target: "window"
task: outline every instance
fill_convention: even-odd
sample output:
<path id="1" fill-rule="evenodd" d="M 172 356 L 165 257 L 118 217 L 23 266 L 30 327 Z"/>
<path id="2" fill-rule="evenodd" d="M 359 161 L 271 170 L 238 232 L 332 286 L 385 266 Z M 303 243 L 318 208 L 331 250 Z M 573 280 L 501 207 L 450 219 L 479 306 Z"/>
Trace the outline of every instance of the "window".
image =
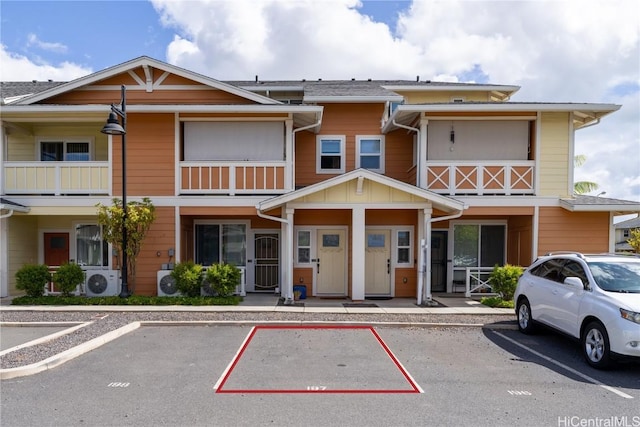
<path id="1" fill-rule="evenodd" d="M 396 238 L 397 257 L 396 264 L 411 264 L 411 232 L 407 230 L 400 230 L 402 231 L 397 231 Z"/>
<path id="2" fill-rule="evenodd" d="M 503 265 L 505 260 L 505 247 L 506 225 L 481 224 L 454 224 L 454 239 L 453 258 L 454 276 L 452 280 L 465 283 L 466 279 L 466 267 L 486 267 L 488 270 L 496 265 Z"/>
<path id="3" fill-rule="evenodd" d="M 630 236 L 630 229 L 623 229 L 623 237 L 625 238 L 629 238 Z"/>
<path id="4" fill-rule="evenodd" d="M 336 174 L 345 172 L 345 136 L 317 136 L 317 152 L 316 173 L 334 173 Z"/>
<path id="5" fill-rule="evenodd" d="M 297 232 L 297 263 L 305 264 L 310 263 L 311 243 L 311 232 L 307 230 L 301 230 Z"/>
<path id="6" fill-rule="evenodd" d="M 531 271 L 533 275 L 544 278 L 548 280 L 560 283 L 564 280 L 561 279 L 563 266 L 566 260 L 557 258 L 559 259 L 552 259 L 541 264 Z"/>
<path id="7" fill-rule="evenodd" d="M 108 243 L 103 238 L 102 228 L 98 225 L 94 224 L 77 224 L 75 227 L 76 252 L 75 261 L 79 266 L 102 267 L 107 267 L 109 264 L 109 254 Z"/>
<path id="8" fill-rule="evenodd" d="M 357 144 L 356 168 L 364 168 L 375 172 L 384 173 L 384 137 L 380 136 L 358 136 L 356 140 Z"/>
<path id="9" fill-rule="evenodd" d="M 222 262 L 232 264 L 238 267 L 242 267 L 246 265 L 246 224 L 229 224 L 204 223 L 195 225 L 195 262 L 205 266 L 209 266 L 213 264 Z"/>
<path id="10" fill-rule="evenodd" d="M 90 161 L 90 142 L 74 141 L 40 141 L 40 161 Z"/>

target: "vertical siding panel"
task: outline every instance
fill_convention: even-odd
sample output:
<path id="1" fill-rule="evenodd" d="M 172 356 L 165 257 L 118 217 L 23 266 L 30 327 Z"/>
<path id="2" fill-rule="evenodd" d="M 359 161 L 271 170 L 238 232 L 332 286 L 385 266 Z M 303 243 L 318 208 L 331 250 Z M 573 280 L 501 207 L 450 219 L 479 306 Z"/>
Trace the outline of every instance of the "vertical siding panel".
<path id="1" fill-rule="evenodd" d="M 568 113 L 543 113 L 540 140 L 541 147 L 538 168 L 538 172 L 540 178 L 539 183 L 538 195 L 543 196 L 566 197 L 569 183 L 569 169 L 570 163 L 574 160 L 569 158 L 569 146 L 570 134 L 569 123 L 570 117 Z"/>

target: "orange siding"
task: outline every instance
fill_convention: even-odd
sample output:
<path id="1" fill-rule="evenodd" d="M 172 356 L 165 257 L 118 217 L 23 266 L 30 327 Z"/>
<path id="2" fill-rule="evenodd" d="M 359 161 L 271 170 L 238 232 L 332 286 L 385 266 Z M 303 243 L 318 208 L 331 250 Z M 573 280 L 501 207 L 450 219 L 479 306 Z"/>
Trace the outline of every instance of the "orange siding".
<path id="1" fill-rule="evenodd" d="M 154 105 L 167 104 L 208 104 L 212 105 L 239 104 L 254 104 L 255 102 L 223 91 L 203 87 L 203 90 L 165 90 L 157 89 L 152 92 L 148 92 L 131 87 L 128 87 L 126 97 L 127 105 L 142 104 Z M 103 104 L 120 103 L 121 91 L 102 91 L 84 90 L 70 92 L 41 101 L 42 104 L 65 104 L 69 105 L 82 104 Z"/>
<path id="2" fill-rule="evenodd" d="M 356 136 L 365 135 L 380 135 L 380 121 L 384 108 L 384 104 L 324 104 L 323 123 L 318 135 L 345 135 L 345 172 L 355 169 L 356 159 Z M 413 151 L 412 145 L 413 135 L 398 131 L 385 135 L 385 175 L 407 182 L 407 172 L 411 167 Z M 305 186 L 325 180 L 334 176 L 330 174 L 316 174 L 316 135 L 308 132 L 302 132 L 296 136 L 296 186 Z"/>
<path id="3" fill-rule="evenodd" d="M 129 114 L 127 126 L 127 195 L 134 196 L 169 196 L 175 194 L 174 183 L 175 164 L 174 149 L 174 130 L 172 114 Z M 121 196 L 122 184 L 121 142 L 119 137 L 114 137 L 113 152 L 113 182 L 114 194 Z"/>
<path id="4" fill-rule="evenodd" d="M 137 262 L 135 284 L 135 293 L 141 295 L 157 295 L 157 271 L 161 269 L 161 264 L 176 261 L 168 258 L 168 248 L 175 248 L 174 240 L 175 238 L 175 212 L 173 207 L 156 207 L 156 219 L 152 225 L 143 243 Z"/>
<path id="5" fill-rule="evenodd" d="M 307 286 L 307 296 L 311 296 L 312 292 L 313 276 L 313 268 L 293 268 L 293 279 L 294 285 L 298 285 L 298 284 Z"/>
<path id="6" fill-rule="evenodd" d="M 568 250 L 589 253 L 607 252 L 609 248 L 609 214 L 605 212 L 571 212 L 558 207 L 541 207 L 539 214 L 538 255 L 554 251 Z"/>
<path id="7" fill-rule="evenodd" d="M 416 295 L 417 284 L 416 281 L 417 272 L 415 268 L 399 268 L 395 270 L 395 297 L 415 297 Z M 406 283 L 404 282 L 406 278 Z"/>
<path id="8" fill-rule="evenodd" d="M 532 252 L 532 216 L 513 216 L 508 219 L 507 253 L 507 262 L 514 265 L 527 266 L 533 261 Z"/>

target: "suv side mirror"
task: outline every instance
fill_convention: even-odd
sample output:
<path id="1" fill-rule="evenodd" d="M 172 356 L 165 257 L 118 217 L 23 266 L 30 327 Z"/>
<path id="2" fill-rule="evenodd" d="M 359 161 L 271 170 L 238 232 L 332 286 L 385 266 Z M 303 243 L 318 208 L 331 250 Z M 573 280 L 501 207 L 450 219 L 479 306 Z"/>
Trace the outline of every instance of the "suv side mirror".
<path id="1" fill-rule="evenodd" d="M 564 284 L 584 290 L 586 288 L 585 287 L 582 281 L 579 277 L 566 277 L 564 281 Z"/>

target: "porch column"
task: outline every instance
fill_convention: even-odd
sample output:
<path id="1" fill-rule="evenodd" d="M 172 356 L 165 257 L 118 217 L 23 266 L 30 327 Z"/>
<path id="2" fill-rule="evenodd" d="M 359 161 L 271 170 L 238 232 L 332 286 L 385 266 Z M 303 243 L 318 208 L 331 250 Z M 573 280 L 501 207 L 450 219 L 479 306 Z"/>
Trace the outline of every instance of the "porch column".
<path id="1" fill-rule="evenodd" d="M 351 275 L 352 289 L 351 296 L 352 300 L 365 300 L 365 210 L 364 206 L 357 206 L 352 209 L 352 270 Z"/>
<path id="2" fill-rule="evenodd" d="M 294 299 L 293 288 L 293 264 L 294 230 L 294 209 L 287 208 L 285 211 L 286 221 L 282 223 L 282 234 L 286 236 L 283 242 L 284 261 L 283 278 L 282 276 L 283 283 L 282 290 L 285 301 L 285 304 L 293 304 Z"/>
<path id="3" fill-rule="evenodd" d="M 420 250 L 418 254 L 418 278 L 417 301 L 417 305 L 429 304 L 432 299 L 431 290 L 431 230 L 432 208 L 426 208 L 418 212 L 418 233 Z"/>
<path id="4" fill-rule="evenodd" d="M 8 296 L 8 281 L 9 277 L 8 270 L 8 246 L 7 242 L 8 238 L 8 224 L 9 218 L 0 218 L 0 297 L 4 297 Z"/>

